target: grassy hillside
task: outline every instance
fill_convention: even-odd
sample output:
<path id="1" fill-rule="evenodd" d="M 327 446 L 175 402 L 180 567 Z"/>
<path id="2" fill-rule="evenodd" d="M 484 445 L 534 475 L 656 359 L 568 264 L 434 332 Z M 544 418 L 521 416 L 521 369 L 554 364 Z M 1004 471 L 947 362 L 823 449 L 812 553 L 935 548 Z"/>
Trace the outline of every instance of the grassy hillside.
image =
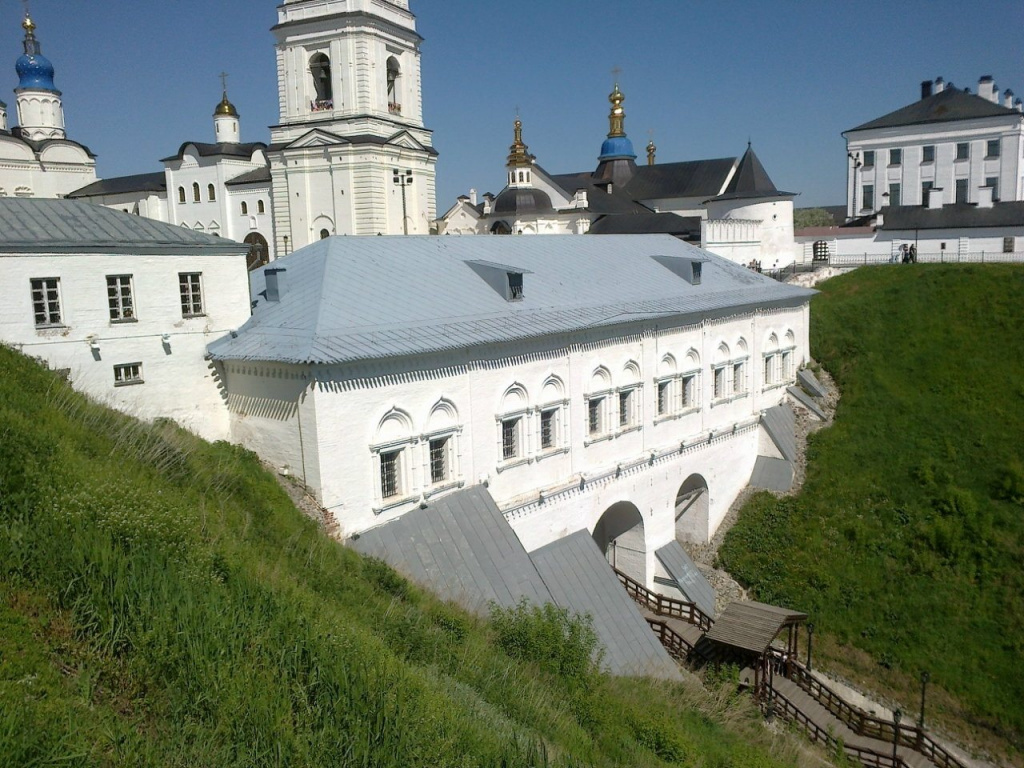
<path id="1" fill-rule="evenodd" d="M 917 678 L 923 669 L 956 700 L 935 696 L 950 715 L 975 730 L 996 734 L 1022 749 L 1024 732 L 1024 468 L 1024 270 L 1019 266 L 921 266 L 906 268 L 868 268 L 825 282 L 812 305 L 812 353 L 836 380 L 842 394 L 834 427 L 811 436 L 807 482 L 798 497 L 778 500 L 763 493 L 750 501 L 720 554 L 727 567 L 763 599 L 806 609 L 833 641 L 867 651 L 878 665 L 875 671 L 903 688 L 902 704 L 917 714 Z M 853 658 L 844 647 L 832 651 L 837 658 Z"/>
<path id="2" fill-rule="evenodd" d="M 225 444 L 207 445 L 167 425 L 145 426 L 87 402 L 54 376 L 22 357 L 0 347 L 0 763 L 21 766 L 640 766 L 693 765 L 768 768 L 798 765 L 791 739 L 769 735 L 745 698 L 707 696 L 697 686 L 611 679 L 595 672 L 587 660 L 589 634 L 554 611 L 504 615 L 493 626 L 427 596 L 378 562 L 362 558 L 318 533 L 250 454 Z M 568 638 L 556 654 L 550 638 Z"/>

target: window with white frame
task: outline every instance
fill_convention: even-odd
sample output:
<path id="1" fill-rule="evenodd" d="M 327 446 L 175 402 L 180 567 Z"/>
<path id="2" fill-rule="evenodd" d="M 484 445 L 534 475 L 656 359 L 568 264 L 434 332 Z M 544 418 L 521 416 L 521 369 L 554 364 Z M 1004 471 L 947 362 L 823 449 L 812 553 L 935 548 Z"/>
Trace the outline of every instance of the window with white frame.
<path id="1" fill-rule="evenodd" d="M 986 142 L 986 158 L 998 158 L 1001 153 L 1001 144 L 999 139 L 991 139 Z"/>
<path id="2" fill-rule="evenodd" d="M 541 450 L 550 450 L 558 447 L 559 407 L 544 408 L 540 412 L 540 444 Z"/>
<path id="3" fill-rule="evenodd" d="M 35 278 L 30 280 L 35 326 L 39 328 L 53 327 L 62 325 L 60 294 L 60 278 Z"/>
<path id="4" fill-rule="evenodd" d="M 765 386 L 771 386 L 776 382 L 777 376 L 777 361 L 778 355 L 775 353 L 766 353 L 763 359 L 763 381 Z"/>
<path id="5" fill-rule="evenodd" d="M 968 160 L 970 155 L 970 142 L 961 142 L 956 144 L 956 151 L 955 160 Z"/>
<path id="6" fill-rule="evenodd" d="M 785 350 L 781 353 L 780 360 L 780 375 L 783 381 L 789 381 L 792 377 L 792 354 L 790 350 Z"/>
<path id="7" fill-rule="evenodd" d="M 902 149 L 898 148 L 894 148 L 889 150 L 889 165 L 898 166 L 902 164 Z"/>
<path id="8" fill-rule="evenodd" d="M 525 455 L 523 443 L 523 428 L 521 415 L 509 418 L 502 419 L 500 423 L 501 433 L 501 439 L 502 461 L 509 461 L 521 458 Z"/>
<path id="9" fill-rule="evenodd" d="M 606 404 L 606 398 L 602 396 L 593 396 L 587 399 L 587 413 L 588 435 L 592 438 L 604 434 L 606 427 L 606 423 L 604 411 Z"/>
<path id="10" fill-rule="evenodd" d="M 634 426 L 638 423 L 637 411 L 639 400 L 637 393 L 637 387 L 631 387 L 620 390 L 618 394 L 619 414 L 619 427 L 622 429 L 628 429 Z"/>
<path id="11" fill-rule="evenodd" d="M 112 322 L 123 322 L 134 321 L 136 317 L 133 295 L 131 275 L 113 275 L 106 278 L 109 313 L 109 317 Z"/>
<path id="12" fill-rule="evenodd" d="M 116 365 L 113 367 L 115 387 L 134 385 L 145 383 L 142 376 L 142 362 L 133 363 Z"/>
<path id="13" fill-rule="evenodd" d="M 742 360 L 733 362 L 732 369 L 732 374 L 733 390 L 734 394 L 742 394 L 746 392 L 746 360 Z"/>
<path id="14" fill-rule="evenodd" d="M 866 150 L 863 154 L 863 167 L 873 167 L 875 163 L 875 152 L 872 150 Z"/>
<path id="15" fill-rule="evenodd" d="M 728 367 L 725 363 L 713 367 L 713 398 L 718 399 L 727 398 L 729 394 L 727 383 L 727 371 Z"/>
<path id="16" fill-rule="evenodd" d="M 179 273 L 179 282 L 182 318 L 196 317 L 204 315 L 204 308 L 203 303 L 201 273 Z"/>
<path id="17" fill-rule="evenodd" d="M 699 404 L 698 393 L 698 373 L 689 373 L 683 375 L 681 381 L 682 408 L 685 410 L 696 408 Z"/>
<path id="18" fill-rule="evenodd" d="M 656 401 L 656 412 L 658 416 L 664 416 L 671 413 L 673 401 L 672 392 L 674 383 L 672 379 L 662 380 L 657 382 Z"/>
<path id="19" fill-rule="evenodd" d="M 400 448 L 392 450 L 381 451 L 379 455 L 380 467 L 380 486 L 381 496 L 385 501 L 403 496 L 403 459 L 404 449 Z"/>
<path id="20" fill-rule="evenodd" d="M 925 163 L 934 162 L 935 158 L 935 145 L 925 145 L 922 149 L 922 162 Z"/>
<path id="21" fill-rule="evenodd" d="M 435 485 L 452 481 L 451 436 L 442 436 L 428 440 L 430 482 Z"/>

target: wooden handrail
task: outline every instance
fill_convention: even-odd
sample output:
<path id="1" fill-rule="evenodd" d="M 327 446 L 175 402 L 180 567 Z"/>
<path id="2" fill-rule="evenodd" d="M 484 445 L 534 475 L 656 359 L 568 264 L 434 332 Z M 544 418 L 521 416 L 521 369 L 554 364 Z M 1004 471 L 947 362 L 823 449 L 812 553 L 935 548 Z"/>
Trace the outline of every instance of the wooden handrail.
<path id="1" fill-rule="evenodd" d="M 708 632 L 714 624 L 713 619 L 701 610 L 695 603 L 679 600 L 661 595 L 648 589 L 642 584 L 621 571 L 613 568 L 620 581 L 632 599 L 639 604 L 649 609 L 657 615 L 680 619 L 698 627 L 701 631 Z"/>
<path id="2" fill-rule="evenodd" d="M 671 657 L 683 664 L 694 647 L 681 635 L 674 631 L 666 622 L 653 618 L 647 617 L 646 620 Z"/>
<path id="3" fill-rule="evenodd" d="M 842 697 L 811 674 L 804 665 L 794 659 L 789 659 L 785 675 L 806 692 L 833 715 L 849 727 L 855 734 L 891 742 L 896 738 L 896 725 L 891 721 L 877 718 L 846 702 Z M 961 762 L 916 725 L 899 725 L 899 744 L 922 754 L 940 768 L 966 768 L 965 764 Z"/>
<path id="4" fill-rule="evenodd" d="M 841 742 L 831 733 L 816 723 L 784 695 L 777 690 L 768 686 L 763 686 L 761 699 L 763 708 L 770 703 L 781 716 L 798 724 L 805 729 L 813 741 L 820 742 L 834 750 L 839 748 Z M 870 768 L 911 768 L 901 757 L 879 752 L 870 748 L 841 743 L 845 753 L 857 759 L 861 764 Z"/>

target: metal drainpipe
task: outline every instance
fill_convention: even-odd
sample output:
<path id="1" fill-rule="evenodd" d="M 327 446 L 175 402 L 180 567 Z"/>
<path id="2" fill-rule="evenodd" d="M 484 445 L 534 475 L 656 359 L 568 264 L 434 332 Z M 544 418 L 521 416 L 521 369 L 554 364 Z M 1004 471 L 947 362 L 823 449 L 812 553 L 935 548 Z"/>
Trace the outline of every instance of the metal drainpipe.
<path id="1" fill-rule="evenodd" d="M 308 489 L 306 474 L 306 467 L 304 449 L 304 439 L 301 420 L 301 407 L 306 395 L 306 388 L 305 386 L 299 395 L 296 402 L 297 409 L 296 413 L 297 417 L 300 453 L 300 458 L 303 486 Z"/>

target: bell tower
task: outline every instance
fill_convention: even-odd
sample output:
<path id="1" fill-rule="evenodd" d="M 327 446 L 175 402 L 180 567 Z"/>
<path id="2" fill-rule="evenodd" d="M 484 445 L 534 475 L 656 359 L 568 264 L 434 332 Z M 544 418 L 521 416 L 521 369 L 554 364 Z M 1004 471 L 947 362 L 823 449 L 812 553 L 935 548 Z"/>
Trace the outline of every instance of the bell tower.
<path id="1" fill-rule="evenodd" d="M 36 25 L 27 13 L 21 27 L 25 30 L 23 55 L 16 61 L 16 72 L 19 77 L 19 85 L 16 91 L 19 133 L 22 138 L 34 141 L 66 138 L 64 116 L 60 91 L 54 85 L 54 68 L 51 62 L 42 55 L 40 43 L 35 36 Z"/>
<path id="2" fill-rule="evenodd" d="M 285 0 L 279 7 L 275 33 L 279 89 L 280 124 L 271 127 L 270 157 L 278 251 L 283 254 L 328 235 L 427 234 L 436 214 L 435 187 L 436 152 L 432 146 L 431 132 L 423 126 L 420 61 L 421 41 L 408 0 Z"/>

